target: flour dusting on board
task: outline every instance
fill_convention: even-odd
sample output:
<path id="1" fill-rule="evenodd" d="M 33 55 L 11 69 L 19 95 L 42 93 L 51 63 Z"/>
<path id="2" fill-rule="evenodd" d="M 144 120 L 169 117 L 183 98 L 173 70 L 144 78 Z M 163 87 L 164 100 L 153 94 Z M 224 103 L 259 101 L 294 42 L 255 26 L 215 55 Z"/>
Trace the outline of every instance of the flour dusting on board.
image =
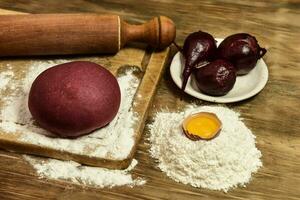
<path id="1" fill-rule="evenodd" d="M 14 72 L 12 71 L 5 71 L 1 73 L 0 74 L 0 86 L 1 90 L 5 90 L 6 89 L 8 84 L 13 76 L 14 76 Z"/>
<path id="2" fill-rule="evenodd" d="M 83 166 L 76 162 L 70 161 L 64 161 L 53 159 L 42 159 L 32 156 L 23 155 L 23 157 L 34 167 L 38 174 L 40 178 L 47 178 L 57 180 L 64 180 L 73 182 L 73 183 L 102 188 L 105 187 L 112 187 L 126 185 L 131 187 L 145 184 L 146 180 L 139 178 L 133 178 L 130 172 L 137 164 L 137 160 L 134 159 L 128 168 L 124 170 L 111 170 L 103 168 L 95 167 Z"/>
<path id="3" fill-rule="evenodd" d="M 8 68 L 0 73 L 0 92 L 2 104 L 0 112 L 0 130 L 13 134 L 22 133 L 18 140 L 28 143 L 73 153 L 106 158 L 107 157 L 117 160 L 122 160 L 128 156 L 134 144 L 134 131 L 133 126 L 136 121 L 136 117 L 131 108 L 133 99 L 139 84 L 139 79 L 133 75 L 132 70 L 125 71 L 125 74 L 117 78 L 121 92 L 121 102 L 119 111 L 117 115 L 109 125 L 90 134 L 73 140 L 47 137 L 52 134 L 51 133 L 35 125 L 28 108 L 27 104 L 29 91 L 32 83 L 37 76 L 43 71 L 55 65 L 67 62 L 66 60 L 58 60 L 54 61 L 35 61 L 30 65 L 28 70 L 25 74 L 24 78 L 20 80 L 14 79 L 14 74 L 12 70 Z M 5 95 L 8 85 L 10 85 L 10 91 L 9 95 Z"/>
<path id="4" fill-rule="evenodd" d="M 225 107 L 203 106 L 198 107 L 194 105 L 188 107 L 181 113 L 165 111 L 159 112 L 155 115 L 154 122 L 150 126 L 151 155 L 159 162 L 158 167 L 168 176 L 176 181 L 196 187 L 206 188 L 214 190 L 222 190 L 226 192 L 230 189 L 239 186 L 243 186 L 250 181 L 252 172 L 253 174 L 262 166 L 261 157 L 261 152 L 255 147 L 255 137 L 252 133 L 239 118 L 239 114 Z M 211 140 L 207 141 L 203 140 L 195 141 L 190 140 L 183 134 L 181 124 L 183 119 L 188 116 L 198 112 L 210 112 L 215 113 L 222 122 L 223 126 L 219 136 Z"/>

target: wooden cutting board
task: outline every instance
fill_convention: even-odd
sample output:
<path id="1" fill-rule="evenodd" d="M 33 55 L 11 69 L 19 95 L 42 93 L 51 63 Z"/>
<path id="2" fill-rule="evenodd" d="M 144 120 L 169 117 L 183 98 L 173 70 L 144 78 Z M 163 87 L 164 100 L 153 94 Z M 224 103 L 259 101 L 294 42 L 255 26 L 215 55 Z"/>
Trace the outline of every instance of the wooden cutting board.
<path id="1" fill-rule="evenodd" d="M 108 156 L 90 156 L 84 153 L 77 154 L 67 150 L 63 151 L 57 149 L 35 144 L 29 141 L 24 141 L 20 139 L 24 133 L 18 132 L 13 134 L 10 132 L 0 130 L 0 147 L 8 150 L 37 155 L 55 158 L 65 160 L 72 160 L 83 164 L 114 169 L 122 169 L 127 168 L 133 158 L 135 151 L 143 130 L 147 113 L 152 101 L 156 88 L 161 76 L 162 71 L 169 54 L 169 49 L 159 52 L 154 52 L 141 45 L 138 47 L 127 47 L 123 49 L 115 55 L 101 55 L 74 57 L 68 57 L 64 56 L 56 57 L 40 57 L 4 58 L 0 59 L 0 72 L 7 70 L 9 66 L 14 73 L 17 80 L 24 78 L 29 67 L 36 62 L 47 62 L 56 59 L 63 59 L 68 61 L 83 60 L 94 62 L 104 66 L 116 75 L 125 69 L 134 67 L 138 68 L 137 76 L 140 81 L 139 86 L 134 97 L 132 107 L 134 113 L 137 113 L 137 119 L 134 125 L 134 144 L 130 152 L 126 158 L 122 159 L 115 159 Z M 5 91 L 6 93 L 1 93 L 0 106 L 0 111 L 4 105 L 3 97 L 9 95 L 9 91 Z M 0 14 L 16 14 L 16 12 L 4 10 L 0 10 Z"/>

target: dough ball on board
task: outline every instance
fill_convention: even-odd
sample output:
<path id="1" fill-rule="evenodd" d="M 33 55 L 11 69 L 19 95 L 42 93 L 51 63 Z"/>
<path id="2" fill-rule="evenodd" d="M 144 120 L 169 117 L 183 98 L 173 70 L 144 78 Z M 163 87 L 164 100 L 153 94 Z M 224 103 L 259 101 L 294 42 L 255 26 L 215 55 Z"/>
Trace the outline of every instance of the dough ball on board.
<path id="1" fill-rule="evenodd" d="M 52 132 L 61 137 L 74 138 L 87 134 L 110 123 L 117 114 L 120 104 L 121 97 L 120 90 L 117 80 L 107 69 L 95 63 L 84 61 L 75 61 L 54 66 L 44 71 L 36 78 L 31 87 L 28 102 L 29 109 L 33 117 L 38 123 L 42 127 Z"/>

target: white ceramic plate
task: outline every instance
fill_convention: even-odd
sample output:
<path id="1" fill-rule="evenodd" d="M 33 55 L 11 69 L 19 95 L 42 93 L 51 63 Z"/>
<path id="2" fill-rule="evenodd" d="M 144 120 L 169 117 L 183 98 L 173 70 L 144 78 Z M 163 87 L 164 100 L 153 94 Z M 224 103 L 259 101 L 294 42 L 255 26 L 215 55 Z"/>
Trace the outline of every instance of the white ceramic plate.
<path id="1" fill-rule="evenodd" d="M 231 91 L 225 95 L 216 97 L 214 96 L 210 96 L 201 92 L 197 87 L 193 74 L 189 79 L 186 87 L 185 92 L 199 99 L 212 102 L 223 103 L 229 103 L 241 101 L 249 98 L 255 95 L 261 91 L 267 83 L 268 77 L 268 70 L 267 66 L 263 60 L 264 59 L 259 59 L 257 63 L 255 68 L 246 75 L 241 76 L 237 76 L 236 82 L 234 86 Z M 182 84 L 182 79 L 181 75 L 184 67 L 184 59 L 181 53 L 179 51 L 174 57 L 171 64 L 170 69 L 170 73 L 175 84 L 180 88 Z M 219 44 L 223 39 L 216 39 Z"/>

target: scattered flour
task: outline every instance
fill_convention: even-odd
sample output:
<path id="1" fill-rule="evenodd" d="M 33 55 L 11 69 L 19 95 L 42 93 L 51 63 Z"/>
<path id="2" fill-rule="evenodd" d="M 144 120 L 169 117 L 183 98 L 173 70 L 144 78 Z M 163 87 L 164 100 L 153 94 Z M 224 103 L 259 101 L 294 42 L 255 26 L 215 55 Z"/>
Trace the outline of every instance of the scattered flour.
<path id="1" fill-rule="evenodd" d="M 12 78 L 14 76 L 14 72 L 12 71 L 3 71 L 5 72 L 1 72 L 0 75 L 0 88 L 1 90 L 5 90 L 6 89 L 9 82 Z"/>
<path id="2" fill-rule="evenodd" d="M 231 188 L 239 186 L 243 186 L 250 181 L 251 174 L 257 171 L 262 166 L 261 157 L 261 152 L 255 147 L 255 137 L 252 133 L 239 118 L 239 114 L 225 107 L 215 107 L 209 106 L 197 107 L 194 105 L 189 107 L 184 111 L 180 113 L 164 112 L 158 112 L 149 128 L 151 134 L 149 139 L 151 144 L 150 154 L 157 159 L 159 168 L 171 178 L 178 182 L 191 185 L 195 187 L 207 188 L 214 190 L 222 190 L 226 192 Z M 222 122 L 223 126 L 219 136 L 212 140 L 208 141 L 190 141 L 182 132 L 181 124 L 184 118 L 191 114 L 202 111 L 215 113 Z"/>
<path id="3" fill-rule="evenodd" d="M 64 180 L 73 182 L 73 183 L 101 188 L 106 187 L 110 187 L 121 186 L 126 185 L 131 187 L 145 184 L 146 180 L 139 178 L 134 179 L 130 173 L 131 170 L 136 166 L 138 162 L 134 159 L 131 164 L 127 169 L 123 170 L 111 170 L 103 168 L 95 167 L 83 166 L 78 163 L 71 161 L 64 161 L 53 159 L 43 159 L 37 158 L 33 156 L 24 155 L 23 157 L 34 167 L 38 174 L 40 178 L 45 178 L 57 180 Z"/>
<path id="4" fill-rule="evenodd" d="M 121 91 L 121 103 L 119 111 L 117 115 L 109 125 L 90 134 L 74 140 L 46 137 L 53 134 L 35 125 L 27 106 L 28 94 L 32 83 L 41 72 L 55 65 L 67 62 L 66 60 L 57 60 L 55 61 L 37 61 L 32 63 L 29 67 L 25 77 L 21 80 L 10 83 L 15 89 L 10 95 L 5 97 L 1 95 L 2 100 L 4 100 L 4 104 L 1 108 L 0 113 L 0 130 L 13 134 L 17 132 L 22 133 L 19 139 L 20 141 L 63 151 L 66 151 L 77 154 L 82 154 L 104 158 L 109 157 L 112 159 L 121 160 L 128 156 L 134 144 L 134 131 L 133 126 L 136 121 L 136 117 L 131 108 L 132 106 L 132 101 L 139 84 L 139 79 L 129 70 L 123 75 L 117 78 Z M 13 72 L 10 70 L 0 73 L 0 76 L 5 78 L 0 80 L 0 90 L 4 89 L 10 80 L 9 78 L 13 78 Z"/>
<path id="5" fill-rule="evenodd" d="M 54 136 L 49 132 L 45 131 L 34 124 L 27 106 L 28 94 L 32 83 L 41 72 L 55 65 L 67 62 L 66 60 L 58 60 L 54 61 L 37 61 L 28 66 L 28 70 L 22 80 L 18 80 L 14 79 L 14 73 L 11 66 L 6 66 L 7 70 L 0 73 L 0 90 L 1 100 L 3 104 L 0 111 L 0 130 L 10 134 L 22 133 L 19 139 L 20 141 L 55 149 L 80 154 L 86 154 L 90 156 L 105 157 L 109 157 L 113 159 L 122 159 L 127 157 L 134 144 L 133 137 L 135 133 L 132 127 L 136 121 L 136 117 L 132 110 L 132 101 L 138 86 L 139 82 L 138 78 L 129 70 L 123 75 L 118 77 L 121 93 L 121 103 L 119 111 L 114 120 L 106 127 L 98 130 L 89 135 L 78 138 L 74 140 L 55 138 L 47 136 Z M 68 180 L 78 184 L 89 185 L 97 187 L 109 187 L 125 185 L 131 186 L 144 184 L 146 181 L 140 178 L 133 179 L 130 171 L 137 165 L 137 161 L 133 160 L 130 166 L 125 170 L 111 170 L 103 168 L 84 166 L 72 161 L 62 161 L 54 159 L 43 159 L 33 156 L 24 156 L 25 159 L 34 167 L 41 178 Z M 2 92 L 7 89 L 8 85 L 12 91 L 8 96 Z"/>

